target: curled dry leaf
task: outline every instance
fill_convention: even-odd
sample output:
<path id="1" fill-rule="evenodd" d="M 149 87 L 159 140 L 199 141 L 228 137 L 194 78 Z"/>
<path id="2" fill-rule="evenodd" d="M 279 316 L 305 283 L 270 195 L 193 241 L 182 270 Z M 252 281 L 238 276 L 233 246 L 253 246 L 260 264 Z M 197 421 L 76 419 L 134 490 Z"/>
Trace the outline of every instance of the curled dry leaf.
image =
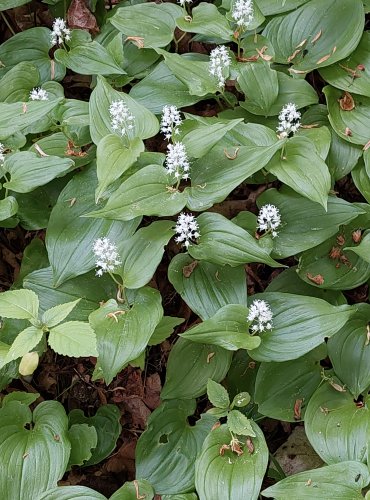
<path id="1" fill-rule="evenodd" d="M 323 285 L 324 283 L 324 279 L 322 275 L 320 274 L 314 276 L 310 273 L 307 273 L 306 275 L 309 280 L 318 285 Z"/>
<path id="2" fill-rule="evenodd" d="M 322 30 L 320 30 L 313 38 L 311 41 L 312 44 L 315 44 L 320 38 L 322 34 Z"/>
<path id="3" fill-rule="evenodd" d="M 189 278 L 194 270 L 197 266 L 198 265 L 198 261 L 195 260 L 188 265 L 183 267 L 182 271 L 185 278 Z"/>
<path id="4" fill-rule="evenodd" d="M 359 243 L 361 241 L 362 237 L 362 233 L 361 229 L 358 229 L 353 232 L 352 233 L 352 239 L 354 242 L 355 243 Z"/>
<path id="5" fill-rule="evenodd" d="M 339 103 L 342 110 L 346 111 L 350 111 L 354 109 L 355 107 L 354 99 L 353 98 L 350 93 L 346 91 L 341 99 L 339 99 Z"/>

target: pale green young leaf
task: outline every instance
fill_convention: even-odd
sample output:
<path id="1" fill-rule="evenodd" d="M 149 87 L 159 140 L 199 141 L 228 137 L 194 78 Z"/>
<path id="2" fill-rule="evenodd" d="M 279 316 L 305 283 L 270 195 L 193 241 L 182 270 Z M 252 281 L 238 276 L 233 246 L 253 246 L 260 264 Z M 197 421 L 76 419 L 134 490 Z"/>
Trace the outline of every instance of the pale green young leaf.
<path id="1" fill-rule="evenodd" d="M 23 290 L 13 290 L 4 292 L 0 294 L 0 316 L 7 318 L 37 320 L 39 305 L 39 300 L 37 294 L 30 290 L 21 289 Z"/>
<path id="2" fill-rule="evenodd" d="M 238 410 L 233 410 L 228 413 L 227 422 L 228 427 L 230 431 L 234 434 L 238 435 L 256 437 L 256 435 L 254 431 L 250 420 L 243 414 Z"/>
<path id="3" fill-rule="evenodd" d="M 63 321 L 71 312 L 80 301 L 82 299 L 78 299 L 71 302 L 60 304 L 51 308 L 44 312 L 41 319 L 42 323 L 46 325 L 49 328 L 53 327 L 57 325 Z"/>
<path id="4" fill-rule="evenodd" d="M 223 409 L 228 408 L 230 404 L 229 396 L 227 390 L 220 384 L 216 382 L 211 379 L 208 379 L 207 386 L 207 394 L 208 398 L 212 405 L 218 408 Z"/>
<path id="5" fill-rule="evenodd" d="M 29 352 L 39 343 L 42 338 L 44 333 L 43 330 L 34 326 L 30 326 L 19 333 L 14 341 L 10 347 L 5 359 L 5 363 L 8 363 L 18 358 L 23 356 Z"/>
<path id="6" fill-rule="evenodd" d="M 81 321 L 70 321 L 54 327 L 50 331 L 48 339 L 48 343 L 53 350 L 59 354 L 72 357 L 98 356 L 96 345 L 96 337 L 95 333 L 89 324 Z"/>

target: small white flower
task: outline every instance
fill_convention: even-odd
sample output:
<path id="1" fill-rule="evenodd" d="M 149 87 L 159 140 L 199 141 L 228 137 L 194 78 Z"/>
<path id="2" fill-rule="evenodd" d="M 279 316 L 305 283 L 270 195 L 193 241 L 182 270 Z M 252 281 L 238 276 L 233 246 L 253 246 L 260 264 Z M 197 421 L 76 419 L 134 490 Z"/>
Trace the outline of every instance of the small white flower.
<path id="1" fill-rule="evenodd" d="M 218 86 L 222 89 L 225 85 L 225 81 L 227 68 L 230 66 L 231 60 L 227 49 L 225 46 L 221 45 L 212 50 L 210 54 L 209 73 L 213 76 L 215 76 L 218 81 Z"/>
<path id="2" fill-rule="evenodd" d="M 70 38 L 71 31 L 67 27 L 66 23 L 65 22 L 62 18 L 56 18 L 53 23 L 51 35 L 51 42 L 52 46 L 59 44 L 59 45 L 63 43 L 65 41 L 69 41 L 71 37 Z"/>
<path id="3" fill-rule="evenodd" d="M 301 113 L 297 111 L 296 105 L 292 103 L 289 103 L 283 107 L 278 117 L 279 121 L 279 125 L 277 129 L 281 138 L 285 138 L 289 136 L 289 134 L 297 132 L 300 126 Z"/>
<path id="4" fill-rule="evenodd" d="M 189 172 L 190 170 L 190 165 L 187 156 L 186 150 L 184 144 L 180 142 L 175 142 L 177 143 L 167 145 L 168 152 L 166 158 L 166 168 L 168 174 L 173 174 L 177 180 L 182 179 L 187 180 L 190 176 Z"/>
<path id="5" fill-rule="evenodd" d="M 196 239 L 200 236 L 199 230 L 199 226 L 197 222 L 195 217 L 191 214 L 181 213 L 178 217 L 176 226 L 175 230 L 178 235 L 175 239 L 176 243 L 181 243 L 187 248 L 190 246 L 192 241 Z"/>
<path id="6" fill-rule="evenodd" d="M 113 131 L 118 132 L 121 136 L 128 135 L 130 130 L 134 129 L 134 117 L 123 100 L 118 100 L 112 102 L 109 108 L 110 115 L 111 119 L 111 126 Z"/>
<path id="7" fill-rule="evenodd" d="M 186 4 L 190 4 L 194 1 L 192 0 L 178 0 L 178 2 L 183 8 Z"/>
<path id="8" fill-rule="evenodd" d="M 179 112 L 176 106 L 165 105 L 163 108 L 161 122 L 161 132 L 164 133 L 166 139 L 170 140 L 174 133 L 175 135 L 179 134 L 179 128 L 182 123 L 182 120 Z"/>
<path id="9" fill-rule="evenodd" d="M 34 101 L 37 100 L 47 101 L 49 98 L 48 94 L 44 89 L 40 88 L 36 87 L 38 88 L 33 88 L 31 92 L 30 93 L 30 99 Z"/>
<path id="10" fill-rule="evenodd" d="M 102 276 L 106 272 L 113 272 L 116 267 L 122 263 L 119 257 L 116 245 L 110 241 L 108 237 L 103 237 L 96 240 L 93 245 L 93 251 L 95 255 L 96 259 L 96 265 L 97 269 L 96 274 L 98 276 Z"/>
<path id="11" fill-rule="evenodd" d="M 253 333 L 261 333 L 267 330 L 272 330 L 272 322 L 273 314 L 269 305 L 266 301 L 255 299 L 249 308 L 249 313 L 247 319 L 253 323 L 250 328 Z"/>
<path id="12" fill-rule="evenodd" d="M 271 204 L 267 204 L 262 206 L 260 210 L 257 218 L 258 226 L 258 230 L 261 231 L 271 232 L 272 237 L 276 237 L 278 234 L 277 229 L 281 223 L 281 217 L 279 211 L 277 207 Z"/>
<path id="13" fill-rule="evenodd" d="M 252 0 L 236 0 L 233 6 L 232 13 L 232 17 L 240 29 L 243 30 L 247 28 L 252 22 L 254 17 L 254 13 L 253 2 Z"/>

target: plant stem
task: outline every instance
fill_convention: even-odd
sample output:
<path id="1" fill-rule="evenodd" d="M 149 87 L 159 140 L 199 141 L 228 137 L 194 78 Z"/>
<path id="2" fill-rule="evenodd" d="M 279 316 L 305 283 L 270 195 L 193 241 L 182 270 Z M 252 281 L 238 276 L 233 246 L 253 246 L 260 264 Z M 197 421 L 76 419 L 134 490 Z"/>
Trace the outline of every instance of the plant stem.
<path id="1" fill-rule="evenodd" d="M 16 34 L 12 27 L 11 26 L 6 16 L 3 12 L 0 12 L 1 16 L 3 19 L 8 28 L 14 37 L 15 33 Z"/>

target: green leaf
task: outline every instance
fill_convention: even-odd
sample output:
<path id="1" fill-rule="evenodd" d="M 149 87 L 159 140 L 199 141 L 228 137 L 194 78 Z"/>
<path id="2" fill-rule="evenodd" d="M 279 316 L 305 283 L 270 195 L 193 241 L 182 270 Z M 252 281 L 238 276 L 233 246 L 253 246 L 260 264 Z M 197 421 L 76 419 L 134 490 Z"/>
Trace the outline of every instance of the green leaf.
<path id="1" fill-rule="evenodd" d="M 326 100 L 329 112 L 328 116 L 330 123 L 337 134 L 343 139 L 354 144 L 364 145 L 369 141 L 368 132 L 368 127 L 370 127 L 370 97 L 352 95 L 354 102 L 354 108 L 351 110 L 343 110 L 340 106 L 339 100 L 344 96 L 344 92 L 335 88 L 327 85 L 323 90 Z M 346 129 L 350 129 L 350 133 L 346 133 Z"/>
<path id="2" fill-rule="evenodd" d="M 269 116 L 269 111 L 272 105 L 278 96 L 279 88 L 278 75 L 277 71 L 271 69 L 270 65 L 264 61 L 260 62 L 252 62 L 246 65 L 243 65 L 237 80 L 243 93 L 244 93 L 248 100 L 245 107 L 252 113 L 256 110 L 260 112 L 255 114 L 261 114 L 265 116 Z"/>
<path id="3" fill-rule="evenodd" d="M 133 306 L 128 310 L 121 307 L 112 299 L 90 315 L 89 321 L 97 336 L 97 347 L 99 354 L 99 359 L 94 372 L 94 379 L 104 378 L 106 385 L 110 384 L 115 376 L 131 361 L 137 358 L 145 349 L 151 337 L 163 314 L 161 303 L 161 296 L 157 290 L 147 287 L 137 292 Z"/>
<path id="4" fill-rule="evenodd" d="M 145 139 L 156 135 L 159 129 L 158 121 L 153 114 L 127 94 L 114 90 L 102 76 L 97 76 L 97 84 L 91 95 L 89 103 L 90 127 L 91 136 L 94 143 L 98 144 L 100 140 L 108 134 L 112 134 L 111 121 L 109 110 L 112 101 L 118 100 L 122 100 L 136 120 L 134 128 L 131 132 L 130 139 L 138 138 Z"/>
<path id="5" fill-rule="evenodd" d="M 68 431 L 68 437 L 71 444 L 71 453 L 69 458 L 68 469 L 73 465 L 82 465 L 91 457 L 92 453 L 92 448 L 95 448 L 97 444 L 97 433 L 94 427 L 90 426 L 86 424 L 73 424 Z"/>
<path id="6" fill-rule="evenodd" d="M 82 299 L 77 299 L 77 300 L 58 305 L 47 310 L 43 313 L 41 321 L 49 328 L 53 327 L 57 325 L 63 321 L 72 311 L 75 307 L 80 301 Z"/>
<path id="7" fill-rule="evenodd" d="M 318 356 L 316 350 L 295 360 L 283 362 L 262 362 L 257 373 L 255 392 L 255 401 L 258 405 L 258 410 L 261 414 L 277 420 L 292 422 L 299 420 L 303 420 L 306 406 L 310 398 L 320 383 L 321 379 L 321 374 L 320 359 L 326 357 L 326 349 L 318 348 Z"/>
<path id="8" fill-rule="evenodd" d="M 194 493 L 183 493 L 185 494 L 166 495 L 161 495 L 161 499 L 164 500 L 198 500 L 198 496 Z"/>
<path id="9" fill-rule="evenodd" d="M 232 409 L 234 406 L 239 407 L 243 407 L 247 406 L 250 402 L 251 401 L 251 397 L 249 393 L 247 392 L 240 392 L 242 393 L 238 393 L 233 399 L 231 406 Z"/>
<path id="10" fill-rule="evenodd" d="M 318 96 L 315 90 L 306 80 L 300 79 L 296 79 L 280 71 L 273 70 L 277 77 L 278 85 L 278 93 L 276 99 L 271 104 L 267 111 L 265 113 L 262 107 L 255 104 L 254 100 L 239 101 L 241 107 L 254 114 L 264 116 L 275 116 L 279 114 L 283 106 L 291 101 L 295 103 L 297 109 L 314 104 L 318 102 Z M 254 93 L 258 90 L 253 85 Z M 270 79 L 275 78 L 270 75 Z"/>
<path id="11" fill-rule="evenodd" d="M 317 389 L 308 404 L 305 416 L 305 431 L 310 442 L 316 452 L 327 464 L 331 464 L 348 460 L 354 460 L 366 463 L 369 445 L 369 428 L 370 416 L 367 404 L 360 408 L 357 407 L 352 395 L 348 392 L 340 392 L 327 382 Z M 334 378 L 334 383 L 340 386 L 340 381 Z"/>
<path id="12" fill-rule="evenodd" d="M 97 435 L 97 445 L 92 451 L 92 457 L 83 465 L 86 466 L 93 465 L 100 462 L 111 454 L 115 448 L 117 440 L 121 432 L 120 418 L 121 416 L 118 406 L 110 404 L 106 404 L 99 407 L 95 415 L 91 417 L 85 417 L 83 411 L 79 409 L 72 410 L 69 414 L 69 425 L 72 426 L 76 424 L 86 424 L 95 428 Z"/>
<path id="13" fill-rule="evenodd" d="M 13 8 L 18 7 L 25 4 L 30 2 L 32 0 L 3 0 L 1 5 L 0 6 L 0 11 L 2 11 Z"/>
<path id="14" fill-rule="evenodd" d="M 39 305 L 39 300 L 37 295 L 32 290 L 14 290 L 10 291 L 7 291 L 0 294 L 0 316 L 6 318 L 37 320 Z"/>
<path id="15" fill-rule="evenodd" d="M 257 437 L 251 439 L 254 449 L 251 453 L 246 445 L 242 445 L 243 454 L 239 456 L 235 453 L 227 449 L 220 453 L 220 449 L 225 445 L 230 445 L 231 435 L 227 425 L 223 425 L 210 433 L 204 441 L 201 453 L 196 462 L 195 469 L 196 469 L 195 482 L 198 494 L 202 500 L 214 500 L 219 497 L 225 500 L 240 499 L 257 500 L 262 482 L 267 466 L 269 454 L 263 433 L 255 423 L 251 421 L 252 428 Z"/>
<path id="16" fill-rule="evenodd" d="M 212 405 L 215 407 L 224 409 L 230 407 L 230 401 L 228 393 L 226 389 L 220 384 L 216 382 L 211 379 L 208 379 L 207 386 L 207 396 Z"/>
<path id="17" fill-rule="evenodd" d="M 359 500 L 364 499 L 361 490 L 370 482 L 369 472 L 366 466 L 358 462 L 352 461 L 347 461 L 341 463 L 295 474 L 286 478 L 274 485 L 262 491 L 262 495 L 266 497 L 272 497 L 277 500 L 285 500 L 288 498 L 298 498 L 302 500 L 316 500 L 319 498 L 334 498 L 337 500 Z"/>
<path id="18" fill-rule="evenodd" d="M 363 5 L 361 0 L 328 0 L 324 3 L 320 0 L 312 0 L 287 15 L 275 17 L 268 23 L 263 33 L 273 44 L 275 51 L 275 62 L 286 64 L 293 62 L 292 69 L 307 72 L 317 68 L 328 66 L 348 56 L 357 46 L 363 33 L 364 17 Z M 299 50 L 298 54 L 294 57 L 295 50 Z M 306 40 L 305 44 L 299 45 Z"/>
<path id="19" fill-rule="evenodd" d="M 119 253 L 122 263 L 114 272 L 122 278 L 123 285 L 128 288 L 135 289 L 139 288 L 147 284 L 153 276 L 162 258 L 164 251 L 164 247 L 173 235 L 173 224 L 171 221 L 163 220 L 152 222 L 149 226 L 141 228 L 130 238 L 118 242 Z"/>
<path id="20" fill-rule="evenodd" d="M 370 387 L 370 346 L 368 340 L 368 332 L 367 327 L 370 316 L 370 305 L 361 303 L 356 305 L 357 310 L 344 327 L 332 338 L 328 342 L 328 353 L 334 369 L 335 373 L 348 388 L 357 400 L 360 394 Z"/>
<path id="21" fill-rule="evenodd" d="M 280 149 L 282 145 L 281 141 L 277 141 L 275 136 L 273 143 L 268 145 L 264 144 L 260 145 L 251 144 L 247 146 L 243 145 L 237 148 L 234 146 L 225 153 L 225 146 L 217 145 L 206 155 L 192 164 L 191 181 L 191 187 L 189 190 L 189 199 L 187 206 L 192 210 L 200 211 L 208 209 L 215 203 L 222 202 L 230 192 L 249 177 L 263 168 L 270 160 L 276 152 Z M 266 127 L 255 125 L 257 134 L 263 134 L 266 128 L 270 133 L 271 131 Z M 233 160 L 233 154 L 237 156 Z"/>
<path id="22" fill-rule="evenodd" d="M 126 180 L 119 187 L 109 198 L 105 207 L 88 213 L 87 217 L 101 218 L 126 221 L 142 215 L 171 216 L 180 212 L 186 204 L 187 198 L 187 191 L 181 192 L 171 187 L 171 179 L 165 168 L 159 165 L 148 165 L 133 174 Z M 98 144 L 100 145 L 105 139 Z"/>
<path id="23" fill-rule="evenodd" d="M 366 69 L 370 64 L 370 33 L 365 31 L 357 48 L 351 53 L 349 57 L 337 63 L 322 69 L 320 73 L 324 80 L 334 87 L 353 93 L 360 94 L 364 96 L 370 97 L 370 79 L 368 71 Z M 363 65 L 365 69 L 362 71 L 357 69 L 358 65 Z M 357 77 L 353 77 L 356 73 Z"/>
<path id="24" fill-rule="evenodd" d="M 184 17 L 179 17 L 176 21 L 177 27 L 183 31 L 205 35 L 205 36 L 228 42 L 232 40 L 233 32 L 228 21 L 227 21 L 226 17 L 221 14 L 215 5 L 203 2 L 199 5 L 192 9 L 192 16 L 191 21 Z"/>
<path id="25" fill-rule="evenodd" d="M 246 231 L 224 217 L 220 214 L 207 212 L 200 215 L 197 219 L 199 226 L 200 237 L 198 239 L 198 244 L 189 246 L 188 252 L 194 259 L 205 260 L 215 264 L 236 266 L 252 262 L 262 262 L 274 267 L 282 266 L 271 258 L 268 250 L 264 247 Z"/>
<path id="26" fill-rule="evenodd" d="M 28 61 L 37 67 L 40 73 L 40 83 L 46 82 L 52 80 L 61 81 L 65 75 L 65 67 L 49 57 L 51 30 L 45 27 L 38 27 L 27 29 L 16 34 L 0 45 L 0 59 L 3 64 L 0 70 L 0 77 L 19 63 Z"/>
<path id="27" fill-rule="evenodd" d="M 136 480 L 132 482 L 127 482 L 112 495 L 109 500 L 137 500 L 138 497 L 146 500 L 152 500 L 154 497 L 154 491 L 151 485 L 147 481 L 143 480 Z"/>
<path id="28" fill-rule="evenodd" d="M 13 401 L 18 401 L 27 406 L 29 406 L 37 400 L 40 396 L 40 394 L 36 393 L 29 393 L 18 391 L 14 391 L 4 397 L 1 402 L 3 407 Z"/>
<path id="29" fill-rule="evenodd" d="M 241 119 L 229 120 L 223 120 L 217 119 L 217 121 L 203 124 L 198 122 L 196 122 L 198 126 L 183 135 L 181 141 L 185 145 L 187 150 L 193 158 L 200 158 L 207 154 L 224 136 L 227 132 L 231 130 L 244 120 L 240 118 Z M 190 119 L 186 124 L 191 123 Z"/>
<path id="30" fill-rule="evenodd" d="M 361 160 L 351 173 L 354 184 L 368 202 L 370 204 L 370 177 L 367 173 L 362 161 Z"/>
<path id="31" fill-rule="evenodd" d="M 4 183 L 5 188 L 21 193 L 27 193 L 38 187 L 46 184 L 55 178 L 66 173 L 74 166 L 73 160 L 60 158 L 56 156 L 52 156 L 40 157 L 32 152 L 22 151 L 6 157 L 3 168 L 11 176 L 11 180 Z"/>
<path id="32" fill-rule="evenodd" d="M 233 434 L 247 436 L 256 437 L 256 433 L 254 431 L 250 420 L 243 414 L 238 410 L 233 410 L 228 413 L 227 420 L 227 424 L 229 429 Z"/>
<path id="33" fill-rule="evenodd" d="M 8 196 L 1 200 L 0 201 L 0 221 L 6 220 L 16 214 L 18 210 L 18 203 L 16 199 L 12 196 Z"/>
<path id="34" fill-rule="evenodd" d="M 247 294 L 245 270 L 243 266 L 232 267 L 213 264 L 205 261 L 200 261 L 194 260 L 187 254 L 178 254 L 172 260 L 168 268 L 168 276 L 169 280 L 177 292 L 188 305 L 192 311 L 196 314 L 203 320 L 210 318 L 215 315 L 220 308 L 229 304 L 236 304 L 247 305 Z"/>
<path id="35" fill-rule="evenodd" d="M 334 290 L 343 290 L 352 289 L 366 282 L 370 276 L 370 264 L 364 260 L 354 252 L 348 252 L 350 247 L 354 247 L 359 244 L 353 241 L 352 234 L 361 225 L 356 223 L 357 218 L 347 226 L 344 226 L 337 234 L 320 245 L 301 254 L 297 271 L 300 278 L 310 284 L 316 286 L 323 288 Z M 337 237 L 344 242 L 346 250 L 338 244 Z M 317 275 L 321 279 L 317 282 L 314 281 Z M 333 250 L 336 252 L 333 257 Z"/>
<path id="36" fill-rule="evenodd" d="M 38 84 L 40 77 L 39 71 L 33 64 L 26 62 L 21 62 L 12 68 L 1 78 L 0 85 L 0 102 L 4 102 L 13 103 L 21 101 L 23 102 L 28 101 L 30 92 Z"/>
<path id="37" fill-rule="evenodd" d="M 57 202 L 52 211 L 46 235 L 46 242 L 50 263 L 53 269 L 54 280 L 55 286 L 59 286 L 66 281 L 87 272 L 95 267 L 95 257 L 92 249 L 94 241 L 100 237 L 107 237 L 114 242 L 119 238 L 125 239 L 130 237 L 140 223 L 140 219 L 136 219 L 126 223 L 115 222 L 103 220 L 98 221 L 85 219 L 81 215 L 95 208 L 94 193 L 96 185 L 95 169 L 91 168 L 74 176 L 60 194 Z"/>
<path id="38" fill-rule="evenodd" d="M 165 63 L 162 61 L 144 78 L 131 88 L 130 94 L 138 103 L 144 106 L 153 113 L 157 114 L 161 114 L 163 108 L 169 101 L 179 108 L 191 105 L 199 101 L 200 97 L 190 95 L 187 86 L 175 76 Z"/>
<path id="39" fill-rule="evenodd" d="M 149 418 L 147 430 L 140 436 L 136 448 L 136 474 L 138 478 L 149 480 L 158 494 L 169 494 L 184 493 L 194 488 L 194 458 L 198 455 L 204 440 L 215 421 L 215 418 L 205 413 L 195 426 L 190 426 L 186 418 L 194 413 L 196 405 L 194 400 L 177 400 L 165 402 L 153 412 Z"/>
<path id="40" fill-rule="evenodd" d="M 329 171 L 327 166 L 317 153 L 315 146 L 308 138 L 296 136 L 290 139 L 286 142 L 283 156 L 278 152 L 265 168 L 282 182 L 289 186 L 303 196 L 322 205 L 326 211 L 327 207 L 328 193 L 331 186 L 331 180 Z"/>
<path id="41" fill-rule="evenodd" d="M 248 349 L 251 350 L 256 348 L 260 345 L 261 341 L 260 337 L 256 336 L 251 336 L 248 329 L 249 323 L 247 319 L 248 313 L 248 308 L 243 305 L 235 305 L 229 304 L 218 310 L 215 315 L 192 328 L 181 334 L 181 337 L 185 338 L 193 342 L 216 345 L 228 350 Z"/>
<path id="42" fill-rule="evenodd" d="M 28 102 L 25 106 L 23 102 L 9 103 L 0 103 L 0 138 L 4 139 L 32 125 L 43 118 L 59 104 L 62 98 L 58 98 L 47 101 L 34 101 Z M 16 153 L 20 155 L 27 152 Z M 7 157 L 9 162 L 11 157 Z M 48 157 L 44 159 L 48 161 Z"/>
<path id="43" fill-rule="evenodd" d="M 125 74 L 125 72 L 114 60 L 106 49 L 96 41 L 92 41 L 85 43 L 81 43 L 74 47 L 68 52 L 62 49 L 57 49 L 54 55 L 56 60 L 60 63 L 78 74 L 91 75 L 102 75 Z"/>
<path id="44" fill-rule="evenodd" d="M 368 231 L 363 238 L 361 240 L 358 246 L 354 247 L 345 247 L 344 250 L 349 251 L 351 251 L 358 255 L 365 261 L 370 264 L 370 234 Z"/>
<path id="45" fill-rule="evenodd" d="M 96 347 L 96 336 L 89 324 L 79 321 L 70 321 L 54 327 L 50 331 L 48 339 L 48 343 L 53 350 L 59 354 L 74 357 L 93 356 L 97 356 L 98 354 Z"/>
<path id="46" fill-rule="evenodd" d="M 171 349 L 167 364 L 166 381 L 161 394 L 161 399 L 189 399 L 199 397 L 205 393 L 207 384 L 209 378 L 217 382 L 223 381 L 230 366 L 232 358 L 232 353 L 217 346 L 198 344 L 180 338 Z"/>
<path id="47" fill-rule="evenodd" d="M 0 438 L 0 479 L 3 497 L 11 499 L 22 498 L 36 499 L 48 489 L 55 488 L 65 472 L 71 448 L 67 433 L 68 423 L 64 408 L 59 402 L 51 401 L 42 402 L 32 414 L 28 407 L 17 401 L 13 401 L 0 409 L 0 421 L 2 430 Z M 45 457 L 53 457 L 52 463 Z M 25 427 L 30 425 L 33 421 L 32 429 Z"/>
<path id="48" fill-rule="evenodd" d="M 84 486 L 64 486 L 62 487 L 58 487 L 45 491 L 42 495 L 37 498 L 37 500 L 106 500 L 106 497 L 97 492 L 96 491 Z"/>
<path id="49" fill-rule="evenodd" d="M 256 361 L 286 361 L 296 359 L 312 350 L 323 342 L 325 338 L 330 337 L 343 327 L 353 313 L 353 307 L 345 305 L 334 306 L 321 299 L 311 297 L 275 292 L 267 292 L 253 297 L 266 300 L 270 306 L 273 313 L 273 330 L 266 331 L 261 334 L 261 345 L 249 353 Z"/>
<path id="50" fill-rule="evenodd" d="M 178 54 L 166 52 L 165 50 L 159 49 L 155 50 L 164 57 L 165 63 L 176 77 L 187 86 L 190 94 L 201 97 L 210 94 L 215 94 L 218 89 L 216 80 L 209 72 L 209 61 L 194 61 Z"/>
<path id="51" fill-rule="evenodd" d="M 48 268 L 39 269 L 27 275 L 24 279 L 23 283 L 24 287 L 37 293 L 40 301 L 40 312 L 45 312 L 46 310 L 63 303 L 81 299 L 70 315 L 69 320 L 87 320 L 89 314 L 96 309 L 101 301 L 115 295 L 117 291 L 114 283 L 108 275 L 99 278 L 92 272 L 70 280 L 56 289 L 53 284 L 53 275 L 52 270 L 49 266 Z"/>
<path id="52" fill-rule="evenodd" d="M 142 4 L 132 5 L 116 9 L 114 14 L 109 20 L 118 30 L 128 37 L 138 37 L 142 39 L 143 47 L 147 48 L 164 47 L 172 41 L 176 23 L 173 16 L 164 6 L 153 3 L 147 4 Z M 181 15 L 182 10 L 178 9 L 176 17 Z"/>
<path id="53" fill-rule="evenodd" d="M 155 328 L 155 329 L 148 342 L 148 346 L 152 346 L 157 345 L 161 343 L 169 337 L 174 331 L 175 327 L 183 323 L 185 318 L 172 317 L 168 316 L 163 316 L 162 318 Z"/>
<path id="54" fill-rule="evenodd" d="M 125 171 L 129 169 L 145 149 L 143 141 L 137 138 L 130 142 L 129 148 L 125 146 L 121 137 L 115 134 L 109 134 L 102 139 L 98 144 L 97 151 L 97 169 L 98 185 L 95 196 L 97 203 L 106 190 L 108 186 L 121 176 Z"/>
<path id="55" fill-rule="evenodd" d="M 23 356 L 32 350 L 41 340 L 44 334 L 43 330 L 34 326 L 30 326 L 19 333 L 14 341 L 11 346 L 7 354 L 5 359 L 5 363 L 8 363 L 18 358 Z"/>
<path id="56" fill-rule="evenodd" d="M 328 197 L 327 211 L 317 203 L 301 196 L 284 185 L 280 190 L 270 189 L 262 193 L 258 198 L 257 203 L 259 208 L 266 204 L 273 204 L 278 208 L 281 216 L 282 223 L 278 230 L 278 237 L 273 239 L 274 248 L 271 253 L 274 258 L 286 258 L 318 245 L 337 233 L 340 225 L 347 224 L 361 214 L 361 209 L 355 205 L 351 204 L 340 198 L 333 196 Z"/>

